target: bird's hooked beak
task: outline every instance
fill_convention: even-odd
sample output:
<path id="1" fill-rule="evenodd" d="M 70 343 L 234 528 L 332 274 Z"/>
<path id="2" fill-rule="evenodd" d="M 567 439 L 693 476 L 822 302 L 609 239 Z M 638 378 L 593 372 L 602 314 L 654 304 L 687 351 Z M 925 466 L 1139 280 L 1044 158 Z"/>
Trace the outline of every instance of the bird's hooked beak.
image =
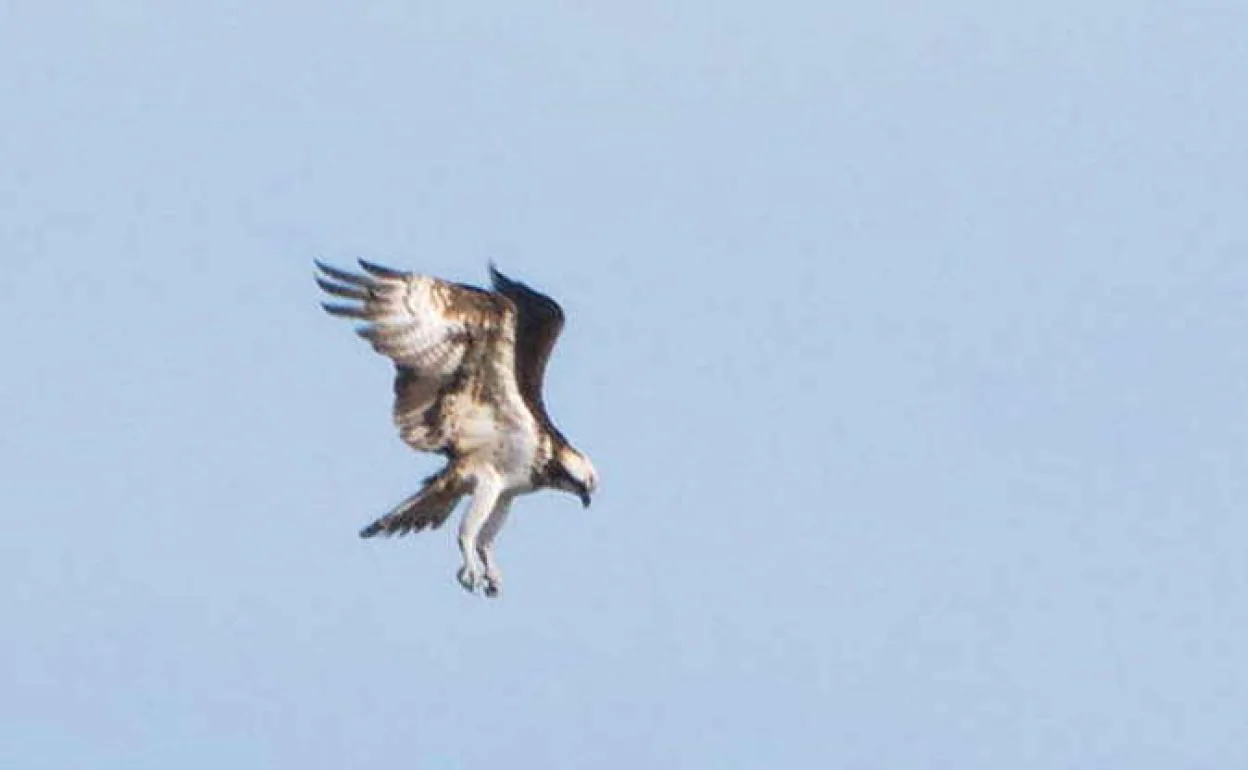
<path id="1" fill-rule="evenodd" d="M 558 457 L 555 471 L 557 480 L 557 485 L 564 490 L 577 496 L 581 501 L 584 508 L 588 508 L 592 501 L 592 496 L 598 487 L 598 477 L 592 465 L 587 458 L 578 452 L 565 447 L 561 451 Z"/>
<path id="2" fill-rule="evenodd" d="M 580 499 L 584 508 L 588 508 L 592 501 L 592 496 L 595 492 L 597 488 L 598 482 L 596 474 L 591 470 L 586 479 L 576 486 L 576 493 Z"/>

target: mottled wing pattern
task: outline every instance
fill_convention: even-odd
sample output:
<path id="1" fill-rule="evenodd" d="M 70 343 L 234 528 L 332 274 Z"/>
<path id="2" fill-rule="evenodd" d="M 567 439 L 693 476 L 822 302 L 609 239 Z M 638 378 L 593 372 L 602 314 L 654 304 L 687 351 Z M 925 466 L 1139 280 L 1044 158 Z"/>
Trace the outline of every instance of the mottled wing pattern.
<path id="1" fill-rule="evenodd" d="M 546 412 L 543 395 L 544 375 L 550 355 L 564 325 L 564 314 L 560 306 L 551 298 L 507 277 L 491 264 L 490 272 L 494 289 L 514 303 L 517 312 L 515 364 L 517 383 L 522 396 L 532 412 L 551 430 L 557 433 Z"/>
<path id="2" fill-rule="evenodd" d="M 379 353 L 391 359 L 396 366 L 394 420 L 404 441 L 416 450 L 439 451 L 454 447 L 453 427 L 442 417 L 446 401 L 474 385 L 484 387 L 480 381 L 491 376 L 490 360 L 510 360 L 514 334 L 514 310 L 505 298 L 476 288 L 388 268 L 361 260 L 362 274 L 352 273 L 318 262 L 318 283 L 324 291 L 349 302 L 323 304 L 328 313 L 365 322 L 356 331 Z"/>

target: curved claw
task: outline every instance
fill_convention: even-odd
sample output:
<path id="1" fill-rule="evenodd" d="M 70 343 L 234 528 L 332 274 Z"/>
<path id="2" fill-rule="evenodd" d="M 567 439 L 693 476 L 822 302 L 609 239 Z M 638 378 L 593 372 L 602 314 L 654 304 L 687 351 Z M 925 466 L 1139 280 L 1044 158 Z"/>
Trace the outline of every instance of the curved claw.
<path id="1" fill-rule="evenodd" d="M 480 572 L 467 566 L 462 566 L 457 572 L 457 580 L 464 589 L 471 593 L 475 593 L 477 589 L 484 586 L 485 582 Z"/>

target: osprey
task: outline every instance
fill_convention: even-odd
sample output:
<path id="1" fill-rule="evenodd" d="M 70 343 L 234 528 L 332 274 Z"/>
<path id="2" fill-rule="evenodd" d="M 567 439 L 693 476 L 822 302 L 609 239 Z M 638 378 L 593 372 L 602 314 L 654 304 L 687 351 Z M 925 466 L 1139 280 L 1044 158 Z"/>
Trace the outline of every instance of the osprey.
<path id="1" fill-rule="evenodd" d="M 598 479 L 590 459 L 572 447 L 548 417 L 541 392 L 547 362 L 564 322 L 563 310 L 551 298 L 505 276 L 490 264 L 493 291 L 396 270 L 361 260 L 362 274 L 352 273 L 318 262 L 317 282 L 325 292 L 352 302 L 322 304 L 328 313 L 365 322 L 356 332 L 395 364 L 393 419 L 404 442 L 414 450 L 443 454 L 449 461 L 443 469 L 425 480 L 421 489 L 360 532 L 361 537 L 401 535 L 441 527 L 462 497 L 473 495 L 459 530 L 458 541 L 463 563 L 456 576 L 464 589 L 494 597 L 501 590 L 501 576 L 492 548 L 515 497 L 549 487 L 576 494 L 587 508 Z"/>

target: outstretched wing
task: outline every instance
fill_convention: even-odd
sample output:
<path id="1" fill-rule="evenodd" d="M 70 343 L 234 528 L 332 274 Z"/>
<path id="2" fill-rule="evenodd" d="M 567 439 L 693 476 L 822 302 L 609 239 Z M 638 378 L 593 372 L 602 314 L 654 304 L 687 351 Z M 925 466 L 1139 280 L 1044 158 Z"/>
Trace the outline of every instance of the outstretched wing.
<path id="1" fill-rule="evenodd" d="M 543 395 L 544 375 L 550 355 L 564 324 L 564 314 L 560 306 L 552 299 L 520 282 L 510 279 L 491 264 L 490 273 L 495 290 L 510 300 L 515 306 L 517 315 L 516 330 L 515 367 L 517 382 L 521 394 L 531 411 L 551 430 L 555 430 L 546 412 Z"/>
<path id="2" fill-rule="evenodd" d="M 426 451 L 455 450 L 460 438 L 453 415 L 459 395 L 478 399 L 488 391 L 515 387 L 511 372 L 515 331 L 515 311 L 505 298 L 480 289 L 396 270 L 360 260 L 364 274 L 351 273 L 319 262 L 317 282 L 324 291 L 349 302 L 322 305 L 331 314 L 365 322 L 356 330 L 379 353 L 391 359 L 396 366 L 394 420 L 404 441 L 415 449 Z"/>

